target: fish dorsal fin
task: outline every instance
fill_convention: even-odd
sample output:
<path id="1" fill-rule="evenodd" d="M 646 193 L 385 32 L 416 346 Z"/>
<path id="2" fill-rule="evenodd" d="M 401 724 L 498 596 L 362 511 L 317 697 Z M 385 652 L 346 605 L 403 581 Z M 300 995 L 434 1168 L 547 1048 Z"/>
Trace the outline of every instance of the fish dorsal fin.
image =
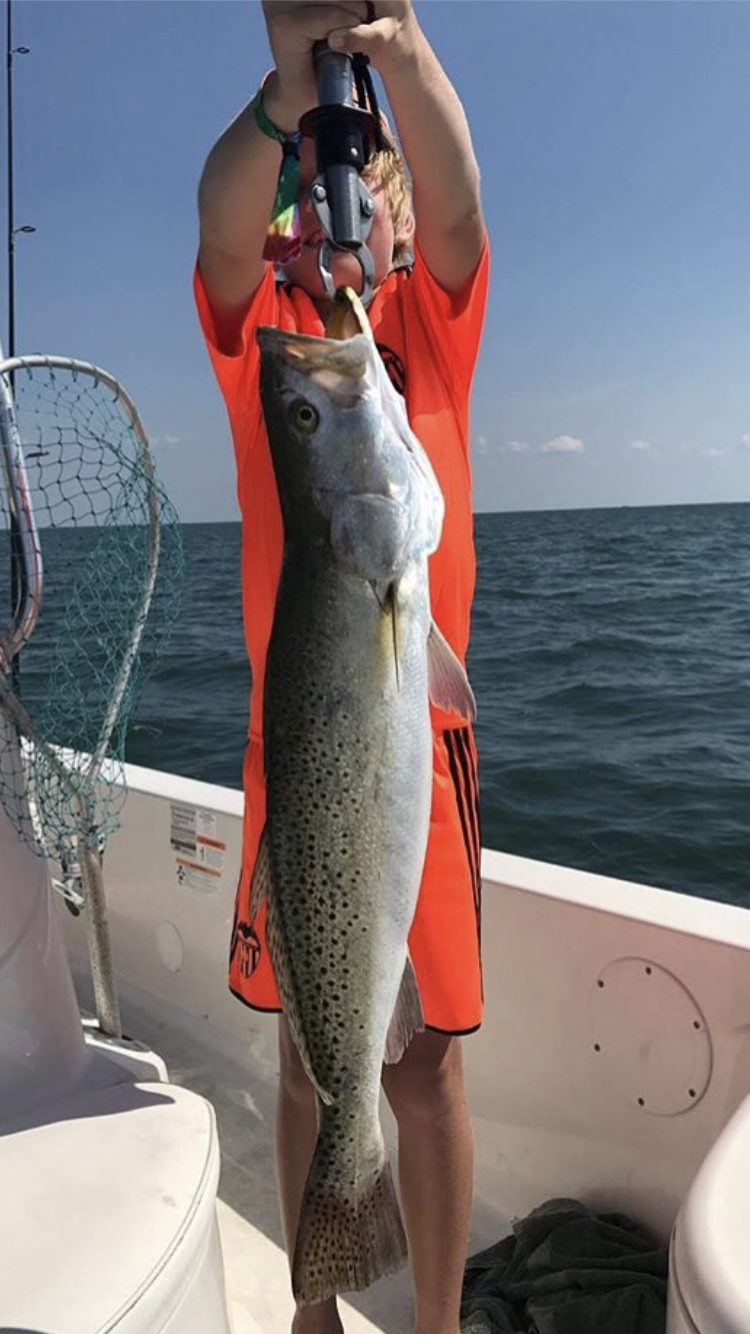
<path id="1" fill-rule="evenodd" d="M 424 1019 L 418 985 L 411 960 L 407 953 L 404 970 L 394 1011 L 386 1040 L 384 1060 L 386 1064 L 395 1064 L 401 1059 L 413 1035 L 424 1030 Z"/>
<path id="2" fill-rule="evenodd" d="M 447 712 L 455 712 L 472 722 L 476 716 L 476 703 L 465 670 L 433 620 L 431 626 L 427 644 L 428 674 L 429 695 L 433 704 Z"/>
<path id="3" fill-rule="evenodd" d="M 269 886 L 272 882 L 272 871 L 270 853 L 270 842 L 268 832 L 268 826 L 266 823 L 261 834 L 250 889 L 249 907 L 251 924 L 254 923 L 261 905 L 269 896 Z"/>
<path id="4" fill-rule="evenodd" d="M 303 1066 L 318 1096 L 325 1105 L 331 1105 L 333 1101 L 332 1095 L 325 1089 L 316 1075 L 293 983 L 291 971 L 288 966 L 272 864 L 269 826 L 267 822 L 260 838 L 250 893 L 250 916 L 253 923 L 262 903 L 266 904 L 265 938 L 285 1016 Z"/>

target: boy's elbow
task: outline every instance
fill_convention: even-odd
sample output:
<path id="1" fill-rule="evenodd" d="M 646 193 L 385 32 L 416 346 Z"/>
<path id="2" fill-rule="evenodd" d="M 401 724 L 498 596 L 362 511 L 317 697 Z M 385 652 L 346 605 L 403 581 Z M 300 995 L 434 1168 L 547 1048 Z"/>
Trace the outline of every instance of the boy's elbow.
<path id="1" fill-rule="evenodd" d="M 212 157 L 210 153 L 204 165 L 199 181 L 197 193 L 197 205 L 199 219 L 202 231 L 210 227 L 212 216 L 216 211 L 217 193 L 214 170 L 212 168 Z"/>
<path id="2" fill-rule="evenodd" d="M 455 237 L 460 238 L 474 239 L 478 242 L 482 243 L 486 230 L 486 225 L 480 201 L 477 199 L 471 206 L 467 207 L 460 217 L 456 219 L 451 229 Z"/>

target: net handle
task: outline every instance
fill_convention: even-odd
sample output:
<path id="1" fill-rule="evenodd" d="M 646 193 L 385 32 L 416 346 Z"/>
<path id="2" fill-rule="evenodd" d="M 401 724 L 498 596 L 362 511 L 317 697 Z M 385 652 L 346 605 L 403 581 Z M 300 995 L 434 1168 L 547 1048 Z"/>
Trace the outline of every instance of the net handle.
<path id="1" fill-rule="evenodd" d="M 43 581 L 41 552 L 29 489 L 22 444 L 17 426 L 12 388 L 12 376 L 16 358 L 1 363 L 0 384 L 0 476 L 5 484 L 8 500 L 11 530 L 16 536 L 19 565 L 19 583 L 11 621 L 5 630 L 0 630 L 0 672 L 6 672 L 21 649 L 33 632 L 40 609 Z"/>
<path id="2" fill-rule="evenodd" d="M 138 653 L 156 582 L 160 544 L 160 496 L 154 481 L 154 460 L 146 434 L 133 401 L 113 375 L 94 364 L 67 357 L 50 355 L 31 355 L 0 360 L 0 426 L 3 467 L 12 511 L 18 518 L 24 567 L 24 595 L 8 630 L 0 633 L 0 672 L 4 671 L 32 634 L 41 605 L 42 571 L 40 548 L 29 491 L 22 446 L 17 426 L 9 380 L 14 376 L 37 369 L 61 370 L 75 377 L 82 376 L 103 384 L 113 392 L 113 401 L 119 401 L 128 416 L 143 471 L 150 483 L 148 499 L 149 525 L 148 569 L 141 600 L 98 739 L 86 771 L 87 777 L 92 784 L 101 769 Z"/>

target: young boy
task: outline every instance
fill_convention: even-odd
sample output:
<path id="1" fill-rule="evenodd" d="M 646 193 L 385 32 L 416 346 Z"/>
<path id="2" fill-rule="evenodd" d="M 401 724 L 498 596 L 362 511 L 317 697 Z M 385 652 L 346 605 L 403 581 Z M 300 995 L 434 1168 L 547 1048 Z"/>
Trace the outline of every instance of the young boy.
<path id="1" fill-rule="evenodd" d="M 299 214 L 302 245 L 280 285 L 263 254 L 282 159 L 278 137 L 293 134 L 303 113 L 318 102 L 311 47 L 322 38 L 335 50 L 365 53 L 384 81 L 411 176 L 413 212 L 401 161 L 391 150 L 375 153 L 364 174 L 377 206 L 368 242 L 374 261 L 374 294 L 367 314 L 392 381 L 404 396 L 410 421 L 431 459 L 447 505 L 442 540 L 430 563 L 431 604 L 435 620 L 461 660 L 466 656 L 474 578 L 467 405 L 486 299 L 488 258 L 477 167 L 462 106 L 419 26 L 410 0 L 324 4 L 268 0 L 264 12 L 276 67 L 256 97 L 220 138 L 207 160 L 200 186 L 200 246 L 195 297 L 212 362 L 227 405 L 233 434 L 243 526 L 242 579 L 245 630 L 253 681 L 249 740 L 244 773 L 246 804 L 242 868 L 232 937 L 229 986 L 238 998 L 257 1010 L 281 1011 L 265 944 L 263 908 L 252 923 L 248 890 L 265 814 L 262 728 L 264 667 L 283 547 L 282 525 L 259 398 L 256 328 L 265 324 L 322 336 L 328 304 L 316 264 L 322 233 L 307 196 L 316 171 L 313 141 L 300 144 Z M 473 736 L 463 720 L 433 708 L 434 774 L 430 835 L 419 902 L 409 942 L 427 1024 L 397 1065 L 383 1069 L 383 1087 L 398 1122 L 400 1182 L 415 1293 L 415 1334 L 457 1334 L 472 1192 L 472 1135 L 463 1088 L 460 1035 L 477 1029 L 481 1020 L 479 833 Z M 292 1254 L 301 1199 L 316 1137 L 316 1101 L 282 1015 L 280 1022 L 280 1087 L 277 1121 L 277 1173 L 288 1251 Z M 293 1334 L 342 1334 L 335 1299 L 296 1310 Z M 335 285 L 362 286 L 359 262 L 338 252 L 331 266 Z"/>

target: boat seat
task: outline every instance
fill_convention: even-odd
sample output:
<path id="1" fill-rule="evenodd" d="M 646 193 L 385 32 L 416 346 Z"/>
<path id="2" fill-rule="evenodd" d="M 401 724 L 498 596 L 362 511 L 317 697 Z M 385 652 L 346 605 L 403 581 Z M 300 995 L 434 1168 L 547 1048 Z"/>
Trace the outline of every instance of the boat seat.
<path id="1" fill-rule="evenodd" d="M 0 1126 L 0 1256 L 3 1262 L 0 1289 L 0 1326 L 6 1330 L 42 1331 L 46 1334 L 155 1334 L 179 1329 L 181 1334 L 229 1334 L 215 1206 L 220 1154 L 212 1106 L 201 1097 L 173 1084 L 127 1082 L 75 1094 Z"/>
<path id="2" fill-rule="evenodd" d="M 669 1334 L 746 1334 L 750 1329 L 750 1194 L 747 1187 L 750 1174 L 750 1098 L 747 1098 L 724 1128 L 704 1160 L 683 1202 L 673 1232 L 670 1259 L 670 1299 Z"/>

